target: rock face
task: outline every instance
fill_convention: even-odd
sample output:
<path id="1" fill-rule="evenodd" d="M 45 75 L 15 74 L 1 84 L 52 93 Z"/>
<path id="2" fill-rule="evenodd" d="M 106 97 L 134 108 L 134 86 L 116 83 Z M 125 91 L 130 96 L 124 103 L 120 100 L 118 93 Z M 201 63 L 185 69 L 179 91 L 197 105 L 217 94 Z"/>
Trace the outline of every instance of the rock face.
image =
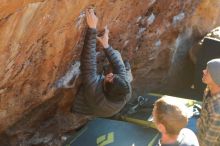
<path id="1" fill-rule="evenodd" d="M 51 1 L 47 0 L 13 0 L 9 1 L 3 0 L 0 6 L 0 109 L 0 131 L 2 134 L 0 140 L 6 145 L 26 145 L 37 144 L 36 139 L 43 143 L 50 143 L 55 135 L 44 136 L 49 139 L 40 139 L 36 132 L 33 134 L 35 128 L 41 125 L 41 123 L 55 117 L 55 123 L 61 123 L 58 115 L 68 115 L 75 94 L 78 88 L 78 84 L 71 89 L 59 89 L 57 85 L 57 81 L 62 78 L 75 62 L 79 59 L 86 29 L 84 13 L 85 8 L 91 5 L 95 7 L 99 20 L 98 30 L 102 31 L 103 27 L 107 24 L 110 30 L 110 42 L 112 46 L 120 51 L 124 59 L 129 59 L 132 67 L 134 80 L 133 84 L 134 96 L 145 93 L 149 91 L 157 91 L 164 88 L 167 84 L 183 83 L 178 88 L 190 85 L 191 78 L 178 78 L 179 74 L 184 76 L 183 68 L 189 76 L 191 75 L 190 68 L 187 64 L 191 64 L 188 54 L 189 49 L 201 39 L 208 32 L 220 24 L 220 2 L 211 0 L 202 1 L 198 0 L 188 0 L 184 1 L 168 0 L 122 0 L 118 1 L 114 0 L 55 0 Z M 24 134 L 18 140 L 15 136 L 20 134 Z M 31 139 L 29 142 L 23 143 L 26 138 Z M 61 126 L 61 129 L 68 129 Z"/>

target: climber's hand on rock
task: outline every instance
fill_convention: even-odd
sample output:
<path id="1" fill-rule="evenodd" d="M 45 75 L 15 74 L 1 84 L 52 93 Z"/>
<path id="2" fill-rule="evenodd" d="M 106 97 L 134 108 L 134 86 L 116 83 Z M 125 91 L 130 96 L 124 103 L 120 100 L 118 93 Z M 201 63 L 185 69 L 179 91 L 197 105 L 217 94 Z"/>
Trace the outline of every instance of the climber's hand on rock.
<path id="1" fill-rule="evenodd" d="M 93 28 L 96 29 L 98 21 L 98 19 L 94 12 L 95 11 L 91 8 L 90 8 L 86 10 L 86 20 L 89 27 L 89 28 Z"/>
<path id="2" fill-rule="evenodd" d="M 105 31 L 103 35 L 104 36 L 98 37 L 97 36 L 98 41 L 102 44 L 104 48 L 108 48 L 109 46 L 108 42 L 109 38 L 109 28 L 108 30 L 107 26 L 105 26 Z"/>

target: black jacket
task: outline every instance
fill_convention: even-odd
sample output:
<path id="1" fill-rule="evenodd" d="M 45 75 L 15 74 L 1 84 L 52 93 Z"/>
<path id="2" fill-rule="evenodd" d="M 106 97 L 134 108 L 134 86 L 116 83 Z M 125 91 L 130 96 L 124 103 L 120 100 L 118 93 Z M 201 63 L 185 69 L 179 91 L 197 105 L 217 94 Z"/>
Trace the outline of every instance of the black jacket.
<path id="1" fill-rule="evenodd" d="M 122 101 L 113 102 L 107 99 L 107 98 L 104 93 L 103 89 L 103 85 L 104 77 L 102 74 L 97 74 L 96 51 L 96 36 L 97 34 L 96 29 L 88 29 L 86 35 L 84 45 L 81 56 L 81 69 L 82 85 L 79 92 L 76 97 L 74 104 L 73 110 L 77 112 L 89 115 L 104 117 L 109 117 L 119 112 L 130 98 L 131 96 L 131 89 L 130 84 L 129 82 L 130 93 L 126 94 Z M 120 54 L 116 49 L 115 51 L 112 47 L 108 47 L 110 48 L 105 49 L 105 53 L 110 63 L 112 64 L 113 68 L 113 73 L 116 74 L 127 81 L 128 82 L 126 74 L 126 70 Z"/>

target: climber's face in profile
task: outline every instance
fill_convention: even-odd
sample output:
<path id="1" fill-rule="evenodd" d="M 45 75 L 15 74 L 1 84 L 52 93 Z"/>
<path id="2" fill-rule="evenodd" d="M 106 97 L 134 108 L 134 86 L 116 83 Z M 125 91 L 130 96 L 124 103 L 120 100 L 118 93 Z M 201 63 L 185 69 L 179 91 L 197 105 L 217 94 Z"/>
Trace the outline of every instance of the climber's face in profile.
<path id="1" fill-rule="evenodd" d="M 113 83 L 114 78 L 114 74 L 113 73 L 109 73 L 105 75 L 104 82 L 104 90 L 106 93 L 108 89 L 107 88 L 109 87 L 106 87 Z"/>
<path id="2" fill-rule="evenodd" d="M 103 73 L 105 77 L 104 82 L 107 83 L 112 83 L 114 78 L 113 70 L 112 69 L 111 65 L 107 64 L 103 66 L 103 70 L 105 72 Z"/>
<path id="3" fill-rule="evenodd" d="M 107 83 L 112 83 L 114 78 L 114 74 L 113 73 L 109 73 L 106 75 L 105 76 L 104 82 Z"/>

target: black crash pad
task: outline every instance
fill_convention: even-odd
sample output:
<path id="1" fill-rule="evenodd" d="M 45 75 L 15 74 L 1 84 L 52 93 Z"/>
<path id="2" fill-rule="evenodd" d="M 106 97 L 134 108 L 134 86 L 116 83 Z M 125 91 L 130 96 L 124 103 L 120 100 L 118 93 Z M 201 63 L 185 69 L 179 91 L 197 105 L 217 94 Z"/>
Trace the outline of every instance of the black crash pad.
<path id="1" fill-rule="evenodd" d="M 159 135 L 158 131 L 152 128 L 143 127 L 141 126 L 126 122 L 107 119 L 97 118 L 88 123 L 81 131 L 72 137 L 68 139 L 66 143 L 63 145 L 68 146 L 143 146 L 150 145 L 155 142 L 152 141 L 157 141 L 159 137 Z"/>

